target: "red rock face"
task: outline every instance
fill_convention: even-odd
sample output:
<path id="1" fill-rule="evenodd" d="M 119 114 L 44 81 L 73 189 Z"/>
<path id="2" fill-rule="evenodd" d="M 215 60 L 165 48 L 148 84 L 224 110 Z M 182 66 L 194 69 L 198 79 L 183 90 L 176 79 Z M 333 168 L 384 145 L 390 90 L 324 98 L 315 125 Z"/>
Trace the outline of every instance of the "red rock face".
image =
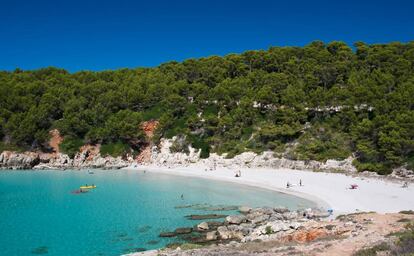
<path id="1" fill-rule="evenodd" d="M 141 125 L 141 129 L 143 130 L 149 140 L 152 138 L 156 129 L 159 124 L 160 123 L 156 120 L 152 120 L 144 122 Z M 151 143 L 148 143 L 136 158 L 137 163 L 146 163 L 150 161 L 151 157 Z"/>
<path id="2" fill-rule="evenodd" d="M 282 240 L 290 242 L 291 241 L 295 242 L 304 243 L 312 241 L 316 239 L 326 237 L 328 234 L 326 230 L 322 229 L 312 229 L 308 230 L 298 231 L 293 234 L 287 236 L 283 239 Z"/>
<path id="3" fill-rule="evenodd" d="M 49 146 L 54 149 L 52 150 L 56 153 L 59 153 L 59 146 L 62 141 L 63 141 L 63 137 L 61 137 L 59 130 L 55 129 L 54 129 L 50 131 L 49 132 L 49 133 L 51 137 L 49 141 Z"/>
<path id="4" fill-rule="evenodd" d="M 145 133 L 148 138 L 152 138 L 155 131 L 159 123 L 157 120 L 149 120 L 151 121 L 146 121 L 141 124 L 141 127 Z"/>

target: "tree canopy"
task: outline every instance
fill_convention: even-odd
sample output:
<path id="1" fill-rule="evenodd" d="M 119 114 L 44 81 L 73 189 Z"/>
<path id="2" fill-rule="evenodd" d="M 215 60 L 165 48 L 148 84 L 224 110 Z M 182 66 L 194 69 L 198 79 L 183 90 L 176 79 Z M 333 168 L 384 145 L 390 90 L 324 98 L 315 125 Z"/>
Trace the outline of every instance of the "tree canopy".
<path id="1" fill-rule="evenodd" d="M 74 140 L 78 143 L 124 144 L 138 152 L 145 137 L 139 126 L 142 121 L 156 119 L 161 121 L 154 139 L 178 135 L 192 145 L 202 149 L 202 156 L 207 157 L 209 152 L 226 153 L 230 156 L 246 151 L 261 152 L 265 150 L 272 150 L 289 158 L 308 160 L 342 159 L 352 154 L 356 157 L 355 165 L 358 169 L 387 173 L 394 167 L 404 165 L 414 168 L 414 42 L 404 43 L 375 44 L 355 43 L 353 48 L 342 42 L 326 43 L 315 41 L 303 47 L 272 47 L 267 50 L 248 51 L 241 54 L 232 54 L 222 57 L 217 56 L 166 63 L 154 68 L 143 68 L 96 72 L 84 71 L 73 73 L 52 67 L 31 71 L 16 70 L 12 72 L 0 71 L 0 148 L 45 149 L 50 130 L 56 128 L 66 137 Z"/>

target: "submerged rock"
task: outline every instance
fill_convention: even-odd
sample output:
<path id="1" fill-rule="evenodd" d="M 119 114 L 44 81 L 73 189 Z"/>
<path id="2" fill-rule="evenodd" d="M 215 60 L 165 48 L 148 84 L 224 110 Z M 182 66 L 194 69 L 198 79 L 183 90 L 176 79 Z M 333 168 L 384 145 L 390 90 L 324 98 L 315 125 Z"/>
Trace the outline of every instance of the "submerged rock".
<path id="1" fill-rule="evenodd" d="M 159 237 L 175 237 L 177 234 L 174 232 L 161 232 L 159 235 Z"/>
<path id="2" fill-rule="evenodd" d="M 178 228 L 175 230 L 175 234 L 179 235 L 182 234 L 188 234 L 192 232 L 194 230 L 191 228 Z"/>
<path id="3" fill-rule="evenodd" d="M 39 255 L 43 254 L 47 254 L 48 252 L 48 247 L 46 246 L 41 246 L 36 248 L 35 248 L 30 251 L 32 252 L 30 253 Z"/>
<path id="4" fill-rule="evenodd" d="M 218 219 L 227 217 L 227 215 L 213 214 L 207 214 L 205 215 L 190 215 L 184 216 L 188 219 L 193 220 L 197 220 L 214 219 Z"/>
<path id="5" fill-rule="evenodd" d="M 151 226 L 147 226 L 149 225 L 138 228 L 138 232 L 140 233 L 144 233 L 149 231 L 151 228 Z"/>

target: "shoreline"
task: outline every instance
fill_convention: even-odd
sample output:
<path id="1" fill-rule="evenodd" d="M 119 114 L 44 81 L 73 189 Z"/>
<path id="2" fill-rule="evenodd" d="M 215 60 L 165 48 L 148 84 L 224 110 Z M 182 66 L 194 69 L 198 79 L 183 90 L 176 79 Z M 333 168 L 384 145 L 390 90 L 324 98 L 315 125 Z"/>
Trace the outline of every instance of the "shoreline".
<path id="1" fill-rule="evenodd" d="M 400 184 L 387 180 L 357 176 L 351 176 L 339 173 L 314 172 L 303 170 L 295 170 L 283 168 L 278 169 L 264 168 L 239 168 L 242 173 L 242 177 L 234 178 L 235 170 L 227 168 L 218 168 L 213 171 L 205 171 L 208 167 L 198 163 L 187 166 L 171 167 L 152 165 L 129 166 L 121 169 L 127 170 L 146 171 L 176 175 L 203 178 L 246 185 L 288 194 L 306 199 L 316 203 L 320 207 L 325 209 L 332 208 L 334 216 L 358 212 L 365 212 L 374 211 L 380 213 L 393 213 L 414 208 L 414 188 L 412 185 L 407 188 L 402 188 Z M 349 189 L 351 184 L 358 184 L 359 188 L 353 190 Z M 301 179 L 303 182 L 304 186 L 299 186 L 295 185 Z M 295 186 L 286 189 L 287 181 Z"/>

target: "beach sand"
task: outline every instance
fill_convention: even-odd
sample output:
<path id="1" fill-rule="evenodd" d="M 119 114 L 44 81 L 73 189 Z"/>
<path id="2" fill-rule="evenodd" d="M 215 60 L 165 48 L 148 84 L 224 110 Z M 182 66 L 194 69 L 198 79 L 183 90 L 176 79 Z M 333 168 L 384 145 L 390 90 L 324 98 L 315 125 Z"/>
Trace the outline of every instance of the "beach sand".
<path id="1" fill-rule="evenodd" d="M 393 182 L 388 180 L 382 180 L 377 178 L 355 177 L 343 174 L 305 171 L 287 169 L 245 168 L 241 168 L 241 177 L 235 178 L 236 169 L 218 168 L 213 171 L 205 171 L 209 168 L 200 164 L 194 164 L 187 167 L 162 167 L 150 165 L 148 166 L 128 167 L 124 169 L 143 171 L 157 172 L 170 174 L 205 178 L 242 184 L 264 188 L 294 195 L 314 201 L 324 208 L 332 208 L 334 215 L 350 213 L 361 211 L 374 211 L 380 213 L 394 213 L 403 210 L 407 210 L 414 209 L 414 185 L 412 184 L 407 188 L 402 188 L 402 183 Z M 358 184 L 358 189 L 349 189 L 351 184 Z M 287 182 L 294 185 L 286 189 Z M 299 180 L 302 180 L 303 186 L 299 186 Z"/>

